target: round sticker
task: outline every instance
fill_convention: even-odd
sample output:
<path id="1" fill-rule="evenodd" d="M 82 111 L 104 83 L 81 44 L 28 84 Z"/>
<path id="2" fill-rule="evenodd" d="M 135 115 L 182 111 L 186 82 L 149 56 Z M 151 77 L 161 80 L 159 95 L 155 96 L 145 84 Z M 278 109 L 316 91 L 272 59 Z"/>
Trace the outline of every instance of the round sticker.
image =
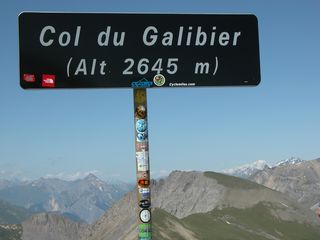
<path id="1" fill-rule="evenodd" d="M 146 131 L 147 129 L 147 122 L 143 119 L 139 119 L 136 123 L 136 128 L 137 132 L 142 133 Z"/>
<path id="2" fill-rule="evenodd" d="M 137 140 L 138 142 L 142 142 L 146 141 L 147 137 L 147 133 L 145 132 L 143 133 L 138 133 L 137 136 Z"/>
<path id="3" fill-rule="evenodd" d="M 143 119 L 146 117 L 146 107 L 142 105 L 138 105 L 140 106 L 136 107 L 136 111 L 135 114 L 136 118 Z"/>
<path id="4" fill-rule="evenodd" d="M 153 81 L 155 84 L 155 85 L 160 87 L 164 85 L 165 83 L 165 78 L 162 74 L 158 74 L 154 76 Z"/>
<path id="5" fill-rule="evenodd" d="M 142 209 L 144 210 L 141 210 L 140 215 L 140 220 L 144 223 L 148 223 L 150 221 L 151 217 L 151 215 L 150 210 L 146 209 Z"/>

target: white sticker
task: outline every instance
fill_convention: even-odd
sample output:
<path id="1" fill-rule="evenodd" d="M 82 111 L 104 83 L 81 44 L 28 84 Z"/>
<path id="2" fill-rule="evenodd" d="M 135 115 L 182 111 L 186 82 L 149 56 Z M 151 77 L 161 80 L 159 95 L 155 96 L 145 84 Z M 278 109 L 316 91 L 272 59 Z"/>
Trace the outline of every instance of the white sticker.
<path id="1" fill-rule="evenodd" d="M 143 223 L 147 223 L 149 222 L 151 218 L 151 214 L 149 210 L 147 209 L 145 209 L 141 211 L 140 214 L 140 219 Z"/>
<path id="2" fill-rule="evenodd" d="M 143 151 L 139 152 L 136 152 L 137 165 L 138 171 L 147 171 L 149 170 L 149 166 L 148 151 Z"/>

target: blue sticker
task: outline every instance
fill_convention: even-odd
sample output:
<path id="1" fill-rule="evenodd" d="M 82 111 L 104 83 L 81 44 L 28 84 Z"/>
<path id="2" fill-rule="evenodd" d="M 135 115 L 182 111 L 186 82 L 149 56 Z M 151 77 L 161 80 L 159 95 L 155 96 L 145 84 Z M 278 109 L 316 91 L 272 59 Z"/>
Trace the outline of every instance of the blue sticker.
<path id="1" fill-rule="evenodd" d="M 140 142 L 145 142 L 147 139 L 147 133 L 138 133 L 137 136 L 137 141 Z"/>
<path id="2" fill-rule="evenodd" d="M 146 131 L 147 129 L 147 124 L 146 120 L 142 119 L 138 119 L 140 120 L 137 120 L 136 124 L 136 128 L 137 132 L 142 133 Z"/>
<path id="3" fill-rule="evenodd" d="M 139 192 L 141 196 L 142 201 L 143 200 L 150 199 L 150 189 L 148 188 L 139 188 Z"/>
<path id="4" fill-rule="evenodd" d="M 131 87 L 134 88 L 150 88 L 153 84 L 153 82 L 149 81 L 145 78 L 142 79 L 131 83 Z"/>

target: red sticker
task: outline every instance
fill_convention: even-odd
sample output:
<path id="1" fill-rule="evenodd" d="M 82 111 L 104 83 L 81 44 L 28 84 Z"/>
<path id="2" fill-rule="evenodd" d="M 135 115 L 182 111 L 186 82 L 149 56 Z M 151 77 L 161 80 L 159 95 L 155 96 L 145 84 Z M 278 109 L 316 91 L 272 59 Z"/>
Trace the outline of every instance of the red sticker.
<path id="1" fill-rule="evenodd" d="M 33 74 L 23 74 L 23 80 L 26 82 L 35 82 L 35 75 Z"/>
<path id="2" fill-rule="evenodd" d="M 139 180 L 138 178 L 138 185 L 143 188 L 149 187 L 150 181 L 148 179 L 144 178 L 140 178 Z"/>
<path id="3" fill-rule="evenodd" d="M 46 87 L 53 88 L 55 87 L 55 75 L 53 75 L 43 74 L 42 77 L 42 87 Z"/>

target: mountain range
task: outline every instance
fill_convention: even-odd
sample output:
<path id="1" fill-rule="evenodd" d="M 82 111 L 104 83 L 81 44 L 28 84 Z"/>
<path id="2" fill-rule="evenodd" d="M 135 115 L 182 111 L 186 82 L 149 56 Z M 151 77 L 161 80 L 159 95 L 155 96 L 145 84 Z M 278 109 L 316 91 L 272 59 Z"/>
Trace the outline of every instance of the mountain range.
<path id="1" fill-rule="evenodd" d="M 320 235 L 319 222 L 315 214 L 304 206 L 282 193 L 245 179 L 213 172 L 188 172 L 174 171 L 166 179 L 152 182 L 153 228 L 154 239 L 189 239 L 193 240 L 228 239 L 242 240 L 246 239 L 265 240 L 284 240 L 319 239 Z M 97 221 L 91 225 L 79 227 L 73 223 L 72 229 L 77 229 L 81 232 L 79 240 L 132 240 L 137 238 L 137 218 L 138 210 L 136 202 L 136 193 L 134 189 L 118 201 Z M 60 227 L 58 231 L 53 221 L 43 221 L 43 216 L 36 215 L 22 223 L 24 240 L 41 240 L 38 236 L 47 237 L 48 231 L 51 235 L 47 239 L 66 240 L 75 238 L 63 237 L 63 231 L 67 226 L 62 219 L 58 221 Z M 49 229 L 54 228 L 57 235 L 53 236 Z"/>
<path id="2" fill-rule="evenodd" d="M 306 161 L 295 158 L 290 158 L 272 166 L 261 161 L 238 168 L 233 174 L 237 176 L 242 170 L 247 174 L 242 174 L 240 178 L 235 176 L 212 172 L 192 172 L 174 171 L 167 178 L 151 182 L 152 204 L 153 238 L 159 240 L 174 239 L 207 240 L 205 239 L 238 240 L 250 239 L 259 240 L 311 240 L 320 238 L 320 222 L 314 211 L 317 207 L 320 195 L 320 159 Z M 137 223 L 138 209 L 136 201 L 136 190 L 132 190 L 108 207 L 98 220 L 90 224 L 79 221 L 75 221 L 69 216 L 63 216 L 59 211 L 34 214 L 30 217 L 26 216 L 21 218 L 21 225 L 0 225 L 0 240 L 2 235 L 11 237 L 2 239 L 25 240 L 110 240 L 117 239 L 132 240 L 137 238 Z M 48 182 L 41 179 L 33 182 L 34 186 L 52 193 L 65 188 L 63 182 Z M 90 188 L 83 187 L 88 191 L 104 190 L 102 182 L 93 175 L 86 177 L 86 183 L 91 182 Z M 10 207 L 14 212 L 22 210 L 12 206 L 10 201 Z M 84 192 L 79 190 L 73 190 L 74 195 Z M 0 191 L 13 187 L 8 185 Z M 0 212 L 4 212 L 0 203 Z M 87 197 L 93 195 L 86 192 Z"/>
<path id="3" fill-rule="evenodd" d="M 283 163 L 271 168 L 266 168 L 262 170 L 257 172 L 249 177 L 250 180 L 267 187 L 283 193 L 300 203 L 309 208 L 314 209 L 316 205 L 320 202 L 320 158 L 314 160 L 308 161 L 297 161 L 292 164 L 283 164 Z"/>
<path id="4" fill-rule="evenodd" d="M 122 197 L 126 193 L 132 189 L 133 185 L 123 183 L 109 184 L 101 180 L 91 173 L 87 177 L 73 181 L 66 181 L 54 178 L 41 178 L 37 180 L 29 182 L 19 182 L 11 183 L 7 181 L 2 181 L 0 192 L 0 199 L 29 210 L 35 213 L 40 212 L 53 212 L 62 214 L 74 220 L 88 223 L 92 223 L 101 217 L 104 213 L 111 205 Z"/>
<path id="5" fill-rule="evenodd" d="M 223 171 L 223 172 L 227 174 L 244 178 L 286 194 L 291 198 L 302 204 L 306 207 L 310 208 L 314 210 L 320 201 L 320 158 L 313 160 L 303 160 L 297 157 L 291 157 L 269 166 L 266 161 L 259 161 Z"/>
<path id="6" fill-rule="evenodd" d="M 245 164 L 240 166 L 228 169 L 223 170 L 222 173 L 247 179 L 258 172 L 263 170 L 272 168 L 280 166 L 284 166 L 297 165 L 306 161 L 301 159 L 297 157 L 289 157 L 289 158 L 282 160 L 279 162 L 273 165 L 268 164 L 267 161 L 263 160 L 258 160 L 252 163 Z"/>

